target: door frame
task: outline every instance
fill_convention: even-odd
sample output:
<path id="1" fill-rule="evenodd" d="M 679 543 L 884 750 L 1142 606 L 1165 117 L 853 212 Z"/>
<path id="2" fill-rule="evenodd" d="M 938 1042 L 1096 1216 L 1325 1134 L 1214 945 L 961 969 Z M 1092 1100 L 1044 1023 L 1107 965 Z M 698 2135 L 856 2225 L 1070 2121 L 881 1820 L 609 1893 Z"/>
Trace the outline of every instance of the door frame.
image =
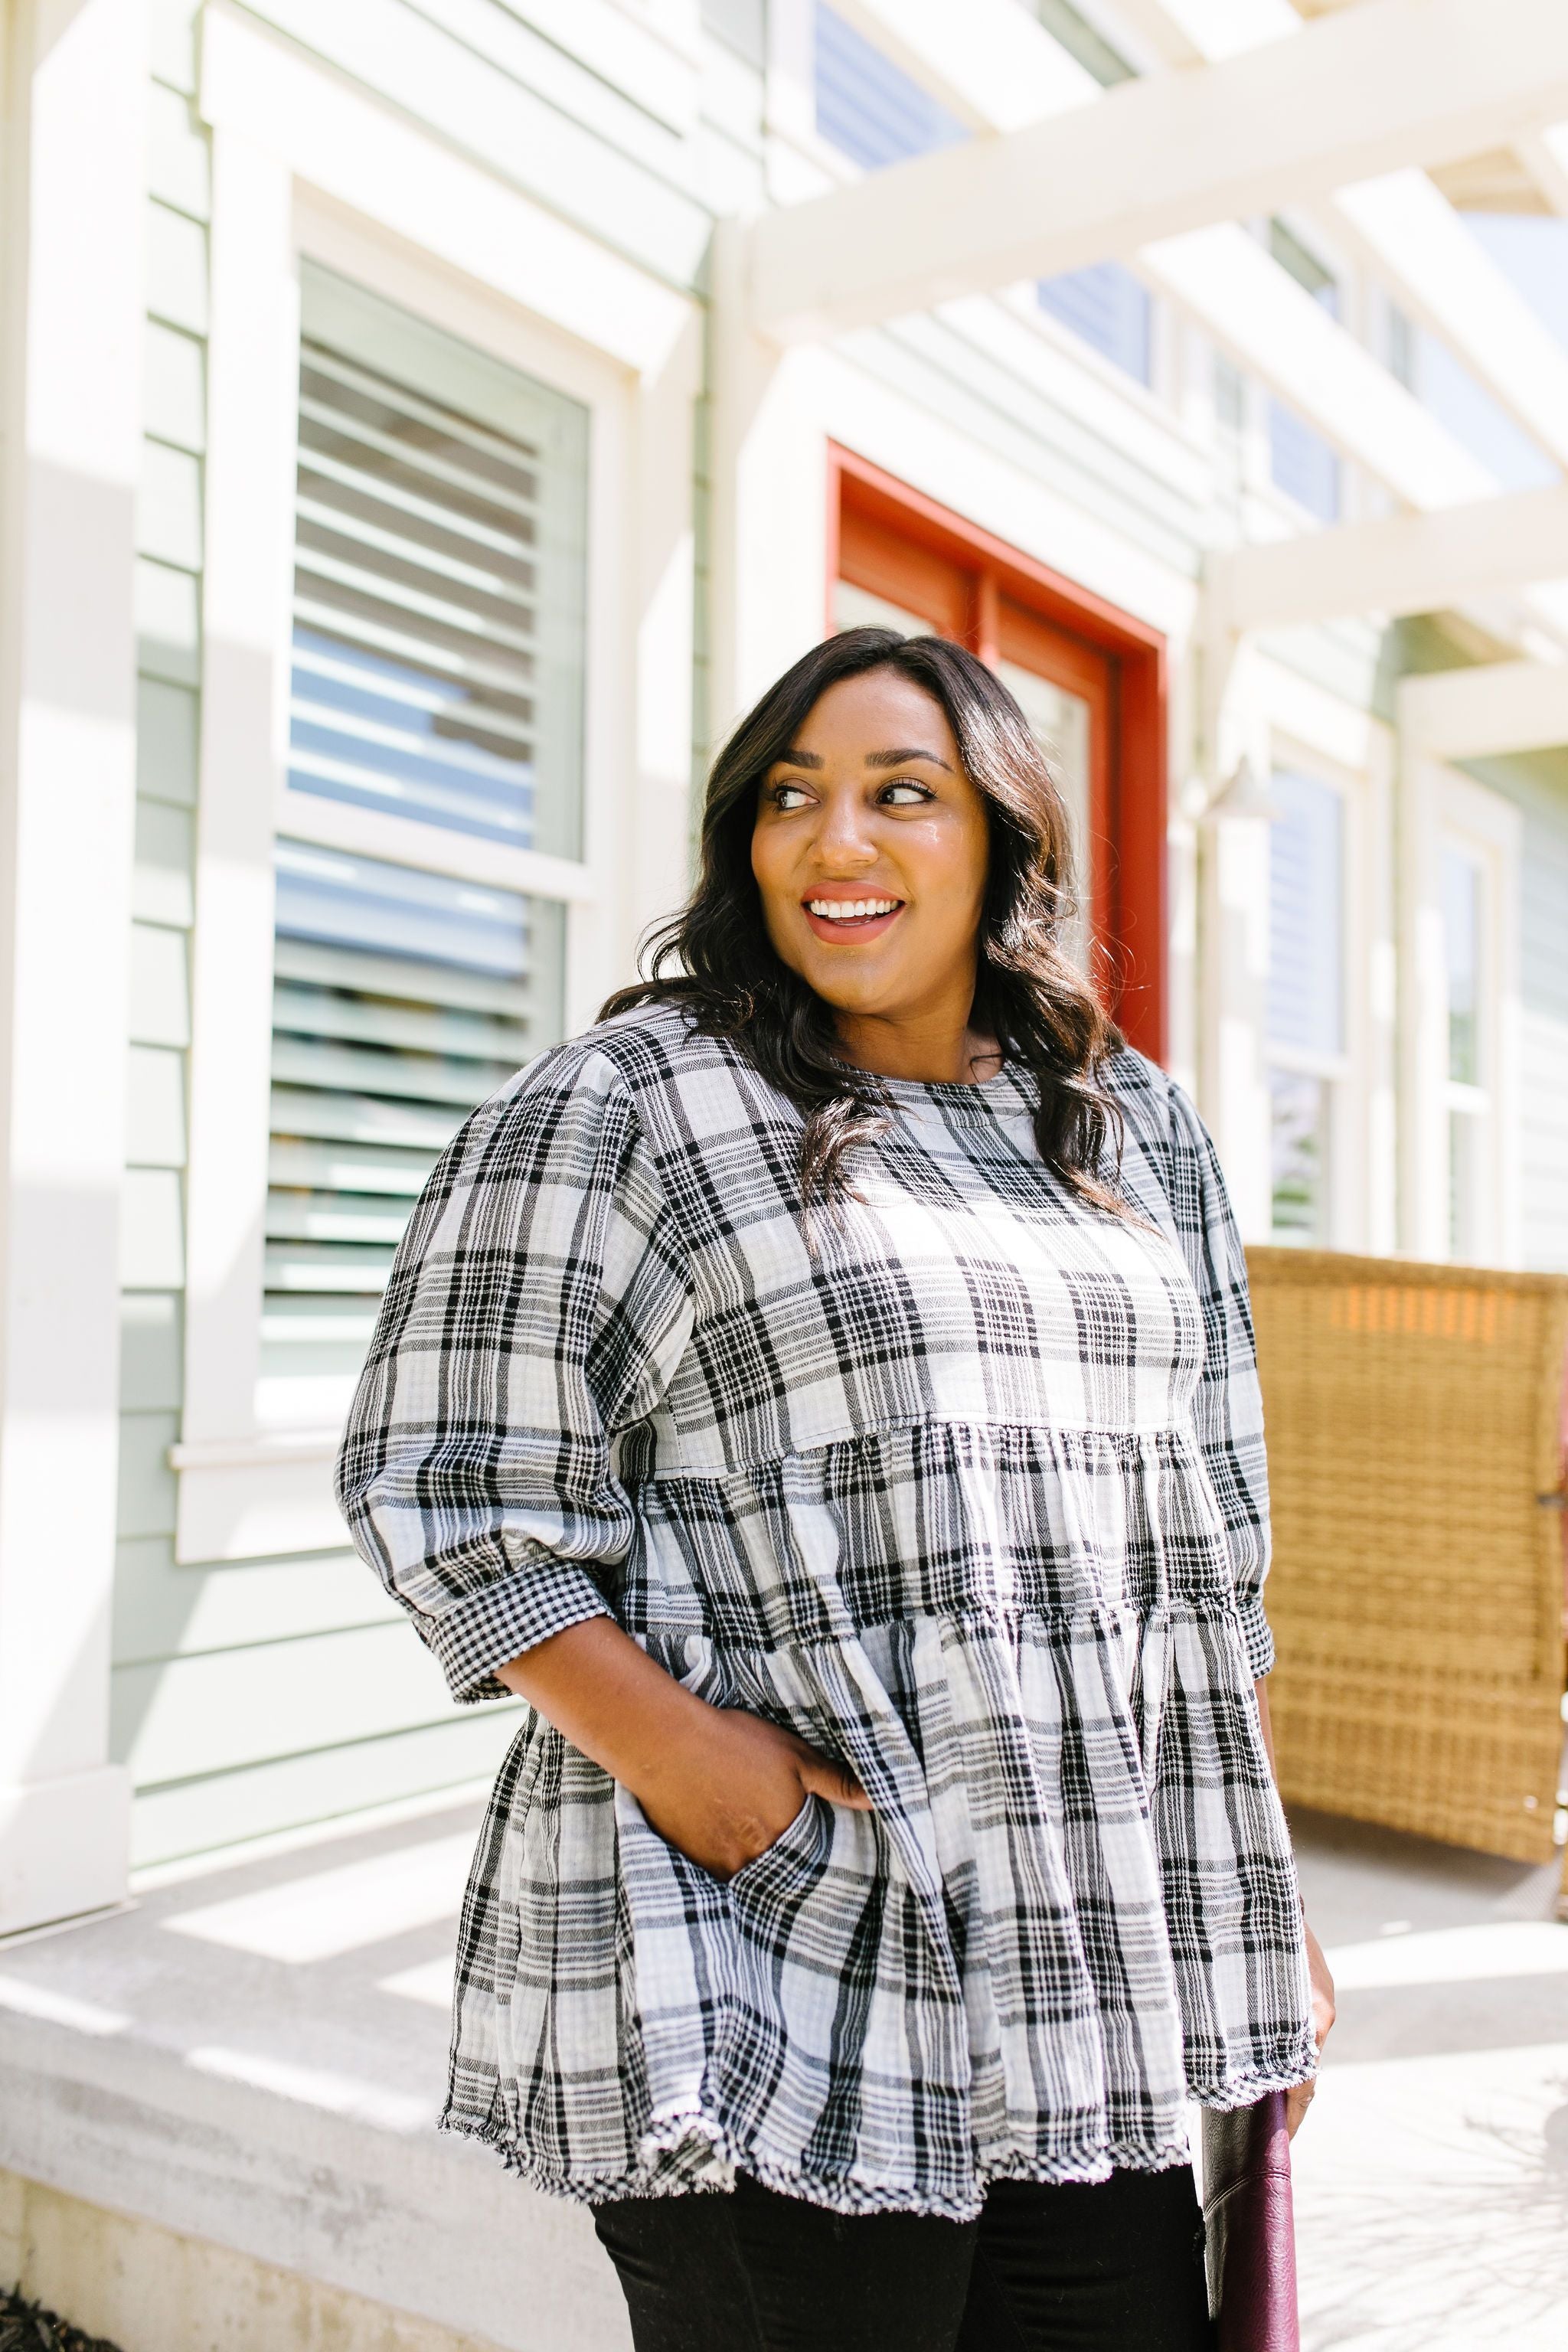
<path id="1" fill-rule="evenodd" d="M 1107 657 L 1112 675 L 1112 727 L 1104 796 L 1106 859 L 1095 893 L 1095 930 L 1109 953 L 1100 960 L 1109 1010 L 1132 1045 L 1163 1062 L 1168 1045 L 1167 711 L 1165 639 L 1158 631 L 837 443 L 828 442 L 825 628 L 834 629 L 833 597 L 839 572 L 842 516 L 849 509 L 941 559 L 964 576 L 969 587 L 958 640 L 988 663 L 1001 656 L 1005 601 Z"/>

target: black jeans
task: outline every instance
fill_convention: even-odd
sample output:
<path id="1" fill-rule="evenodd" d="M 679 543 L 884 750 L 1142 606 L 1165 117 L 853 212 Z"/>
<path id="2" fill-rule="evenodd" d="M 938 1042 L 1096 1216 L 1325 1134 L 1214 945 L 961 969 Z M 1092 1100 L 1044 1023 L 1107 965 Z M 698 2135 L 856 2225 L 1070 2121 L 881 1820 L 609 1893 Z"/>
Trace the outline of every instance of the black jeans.
<path id="1" fill-rule="evenodd" d="M 739 2178 L 734 2193 L 629 2200 L 595 2208 L 595 2227 L 615 2263 L 629 2308 L 636 2352 L 1211 2352 L 1203 2263 L 1203 2227 L 1190 2167 L 1154 2173 L 1119 2172 L 1100 2185 L 993 2184 L 978 2222 L 898 2213 L 842 2217 Z"/>

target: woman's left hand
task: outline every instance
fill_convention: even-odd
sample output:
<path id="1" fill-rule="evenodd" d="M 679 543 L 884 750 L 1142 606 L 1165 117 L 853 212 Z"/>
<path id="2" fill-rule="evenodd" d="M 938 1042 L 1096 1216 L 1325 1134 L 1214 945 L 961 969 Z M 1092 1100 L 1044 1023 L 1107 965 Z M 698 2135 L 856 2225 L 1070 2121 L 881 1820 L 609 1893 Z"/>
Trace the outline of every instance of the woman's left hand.
<path id="1" fill-rule="evenodd" d="M 1336 2015 L 1335 1991 L 1332 1978 L 1323 1950 L 1309 1924 L 1303 1923 L 1310 1970 L 1315 2038 L 1320 2057 Z M 1317 2077 L 1290 2087 L 1287 2095 L 1288 2130 L 1292 2137 L 1305 2116 L 1316 2091 Z"/>

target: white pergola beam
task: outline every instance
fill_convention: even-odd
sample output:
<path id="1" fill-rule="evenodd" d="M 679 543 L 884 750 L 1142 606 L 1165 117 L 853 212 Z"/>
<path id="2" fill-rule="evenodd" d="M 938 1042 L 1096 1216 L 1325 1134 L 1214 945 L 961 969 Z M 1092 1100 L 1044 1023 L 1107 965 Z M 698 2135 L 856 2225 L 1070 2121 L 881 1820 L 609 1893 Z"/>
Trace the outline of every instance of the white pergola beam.
<path id="1" fill-rule="evenodd" d="M 1349 239 L 1400 304 L 1450 344 L 1472 373 L 1520 425 L 1557 458 L 1568 463 L 1568 354 L 1424 172 L 1412 167 L 1338 189 L 1331 201 L 1334 230 Z M 1198 58 L 1212 64 L 1265 41 L 1299 37 L 1304 26 L 1290 0 L 1138 0 L 1137 25 L 1169 65 Z M 1555 167 L 1552 148 L 1539 131 L 1521 133 L 1515 145 L 1528 150 L 1538 184 L 1545 187 Z"/>
<path id="2" fill-rule="evenodd" d="M 1496 145 L 1568 113 L 1568 12 L 1558 0 L 1366 0 L 1366 4 L 1226 62 L 1124 83 L 1094 105 L 900 164 L 840 190 L 763 215 L 749 233 L 751 323 L 779 341 L 817 339 L 1022 278 L 1056 274 L 1188 230 L 1326 195 L 1338 184 Z"/>
<path id="3" fill-rule="evenodd" d="M 1404 305 L 1448 342 L 1473 373 L 1528 432 L 1558 460 L 1568 464 L 1568 352 L 1496 264 L 1425 173 L 1413 169 L 1340 190 L 1333 203 L 1337 224 L 1349 226 L 1369 262 Z"/>
<path id="4" fill-rule="evenodd" d="M 1138 260 L 1142 274 L 1191 314 L 1231 356 L 1286 401 L 1341 451 L 1357 460 L 1405 502 L 1425 509 L 1479 499 L 1496 486 L 1492 477 L 1378 361 L 1274 262 L 1265 247 L 1236 223 L 1226 223 L 1146 247 Z"/>
<path id="5" fill-rule="evenodd" d="M 1479 666 L 1404 678 L 1397 691 L 1401 733 L 1424 751 L 1447 760 L 1476 759 L 1568 745 L 1568 667 L 1525 660 Z"/>
<path id="6" fill-rule="evenodd" d="M 1235 633 L 1312 623 L 1362 611 L 1396 615 L 1431 611 L 1528 583 L 1568 577 L 1568 485 L 1493 497 L 1429 513 L 1400 516 L 1263 545 L 1244 546 L 1211 556 L 1206 579 L 1220 627 Z"/>
<path id="7" fill-rule="evenodd" d="M 1515 145 L 1547 202 L 1560 214 L 1568 215 L 1568 126 L 1560 125 L 1523 134 Z"/>

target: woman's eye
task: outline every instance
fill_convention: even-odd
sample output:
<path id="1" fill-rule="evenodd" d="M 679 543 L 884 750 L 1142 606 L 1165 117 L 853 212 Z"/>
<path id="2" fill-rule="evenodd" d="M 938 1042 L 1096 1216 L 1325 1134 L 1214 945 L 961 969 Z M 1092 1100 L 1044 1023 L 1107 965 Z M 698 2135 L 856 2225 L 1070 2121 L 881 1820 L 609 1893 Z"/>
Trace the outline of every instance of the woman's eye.
<path id="1" fill-rule="evenodd" d="M 784 782 L 772 786 L 769 797 L 774 806 L 783 811 L 791 811 L 805 804 L 810 796 L 804 787 L 795 783 Z"/>
<path id="2" fill-rule="evenodd" d="M 885 803 L 895 805 L 917 805 L 931 801 L 934 796 L 928 788 L 914 782 L 900 780 L 887 786 L 880 796 Z"/>

